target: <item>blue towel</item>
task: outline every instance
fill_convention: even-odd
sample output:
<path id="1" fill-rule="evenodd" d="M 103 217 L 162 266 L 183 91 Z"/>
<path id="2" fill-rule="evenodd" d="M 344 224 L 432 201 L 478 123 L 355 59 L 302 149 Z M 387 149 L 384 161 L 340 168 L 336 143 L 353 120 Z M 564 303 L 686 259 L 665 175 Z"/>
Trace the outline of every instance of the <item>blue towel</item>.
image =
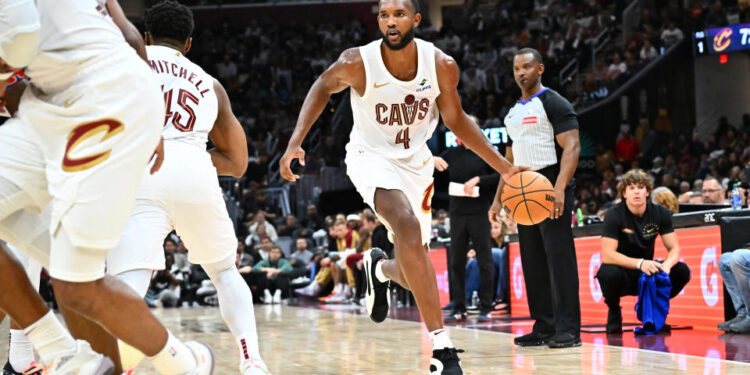
<path id="1" fill-rule="evenodd" d="M 669 311 L 670 303 L 670 296 L 672 285 L 668 274 L 660 271 L 659 273 L 649 276 L 644 273 L 639 277 L 639 296 L 635 308 L 638 319 L 643 322 L 643 327 L 638 327 L 633 331 L 637 334 L 653 334 L 657 333 L 663 328 Z"/>

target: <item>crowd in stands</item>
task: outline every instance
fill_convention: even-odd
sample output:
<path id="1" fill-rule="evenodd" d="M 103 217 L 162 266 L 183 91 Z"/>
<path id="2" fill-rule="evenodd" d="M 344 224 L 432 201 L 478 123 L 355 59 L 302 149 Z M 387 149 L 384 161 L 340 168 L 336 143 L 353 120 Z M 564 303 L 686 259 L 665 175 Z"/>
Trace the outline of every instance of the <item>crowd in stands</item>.
<path id="1" fill-rule="evenodd" d="M 736 1 L 694 0 L 687 2 L 644 2 L 637 28 L 623 39 L 621 29 L 613 29 L 612 40 L 599 54 L 590 72 L 585 76 L 582 95 L 579 104 L 584 105 L 605 98 L 645 66 L 683 38 L 689 37 L 693 31 L 750 21 L 750 8 L 741 9 Z"/>
<path id="2" fill-rule="evenodd" d="M 663 110 L 661 116 L 652 128 L 645 119 L 635 130 L 624 124 L 617 138 L 615 150 L 598 149 L 596 160 L 596 178 L 591 181 L 579 181 L 577 192 L 577 207 L 581 209 L 584 215 L 595 215 L 603 217 L 603 213 L 617 197 L 615 187 L 626 171 L 636 168 L 642 168 L 655 178 L 655 187 L 664 186 L 678 198 L 678 203 L 707 204 L 729 204 L 729 194 L 736 183 L 741 183 L 745 173 L 744 167 L 750 162 L 750 114 L 744 115 L 741 124 L 730 124 L 726 117 L 722 117 L 715 132 L 706 136 L 696 132 L 675 134 Z M 740 186 L 743 205 L 745 205 L 745 186 Z"/>

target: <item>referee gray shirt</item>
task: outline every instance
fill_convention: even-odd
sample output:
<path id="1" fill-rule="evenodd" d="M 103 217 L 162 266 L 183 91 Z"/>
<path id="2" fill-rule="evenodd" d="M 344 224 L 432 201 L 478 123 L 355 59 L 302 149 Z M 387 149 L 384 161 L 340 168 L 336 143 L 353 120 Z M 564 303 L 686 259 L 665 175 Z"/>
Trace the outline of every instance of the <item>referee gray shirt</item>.
<path id="1" fill-rule="evenodd" d="M 525 102 L 520 100 L 512 107 L 504 120 L 509 138 L 507 146 L 511 147 L 515 165 L 525 166 L 537 170 L 557 164 L 559 160 L 555 137 L 559 133 L 578 128 L 577 116 L 571 104 L 557 92 L 549 88 L 545 88 Z"/>

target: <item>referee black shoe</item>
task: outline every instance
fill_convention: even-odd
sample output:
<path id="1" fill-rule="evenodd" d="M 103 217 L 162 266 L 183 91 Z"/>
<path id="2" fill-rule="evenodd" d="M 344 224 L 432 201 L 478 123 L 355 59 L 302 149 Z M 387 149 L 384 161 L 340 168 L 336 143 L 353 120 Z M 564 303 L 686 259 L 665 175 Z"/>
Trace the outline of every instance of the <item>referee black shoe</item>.
<path id="1" fill-rule="evenodd" d="M 458 353 L 462 353 L 465 351 L 455 348 L 446 348 L 438 350 L 433 350 L 433 355 L 430 361 L 430 375 L 464 375 L 460 365 L 460 360 L 458 357 Z"/>
<path id="2" fill-rule="evenodd" d="M 574 335 L 570 333 L 564 332 L 558 332 L 548 340 L 548 348 L 564 348 L 577 347 L 582 345 L 582 342 L 579 336 Z"/>
<path id="3" fill-rule="evenodd" d="M 522 347 L 529 346 L 539 346 L 547 344 L 548 340 L 552 337 L 552 334 L 548 334 L 532 331 L 531 333 L 521 336 L 514 338 L 514 344 Z"/>
<path id="4" fill-rule="evenodd" d="M 373 248 L 364 253 L 363 262 L 363 270 L 365 274 L 366 282 L 366 305 L 367 311 L 371 319 L 377 323 L 384 321 L 388 314 L 390 306 L 390 281 L 383 282 L 379 281 L 376 276 L 376 267 L 379 262 L 387 259 L 387 255 L 379 248 Z"/>

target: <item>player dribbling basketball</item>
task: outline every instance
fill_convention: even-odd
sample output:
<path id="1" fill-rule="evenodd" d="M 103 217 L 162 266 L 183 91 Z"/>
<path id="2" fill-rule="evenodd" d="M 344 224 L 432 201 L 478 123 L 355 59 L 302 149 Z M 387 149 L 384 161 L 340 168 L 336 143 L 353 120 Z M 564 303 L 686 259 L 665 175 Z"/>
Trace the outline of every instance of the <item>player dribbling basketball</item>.
<path id="1" fill-rule="evenodd" d="M 413 38 L 414 30 L 422 19 L 415 1 L 408 0 L 384 0 L 379 3 L 378 22 L 383 38 L 361 47 L 347 50 L 313 84 L 303 105 L 297 124 L 286 151 L 280 162 L 281 176 L 292 182 L 298 178 L 290 169 L 291 160 L 298 159 L 303 163 L 305 153 L 301 146 L 305 136 L 323 109 L 331 94 L 350 88 L 354 124 L 347 147 L 346 163 L 349 177 L 367 204 L 372 207 L 389 231 L 389 239 L 395 244 L 395 259 L 388 260 L 380 248 L 365 252 L 364 269 L 367 280 L 367 309 L 372 321 L 383 322 L 389 310 L 389 280 L 394 281 L 412 291 L 433 343 L 433 355 L 430 368 L 432 374 L 463 374 L 456 350 L 443 327 L 435 273 L 426 251 L 430 236 L 430 217 L 433 182 L 433 158 L 425 143 L 434 130 L 440 116 L 464 143 L 507 179 L 524 168 L 511 166 L 488 141 L 474 122 L 463 112 L 457 90 L 459 70 L 454 60 L 427 42 Z"/>

